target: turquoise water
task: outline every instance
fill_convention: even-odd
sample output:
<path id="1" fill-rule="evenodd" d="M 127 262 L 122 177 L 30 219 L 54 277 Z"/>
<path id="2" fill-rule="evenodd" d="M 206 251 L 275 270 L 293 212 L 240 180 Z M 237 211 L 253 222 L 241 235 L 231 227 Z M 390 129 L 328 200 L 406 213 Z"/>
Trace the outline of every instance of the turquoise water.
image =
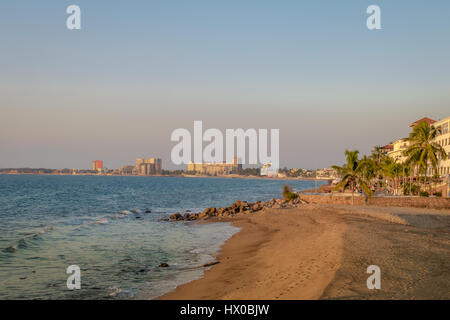
<path id="1" fill-rule="evenodd" d="M 152 298 L 174 289 L 180 284 L 202 276 L 202 264 L 213 261 L 223 242 L 239 230 L 226 223 L 217 223 L 202 225 L 190 222 L 165 222 L 157 221 L 173 213 L 188 210 L 195 212 L 211 206 L 226 206 L 239 199 L 248 201 L 265 200 L 281 196 L 282 185 L 288 183 L 297 190 L 313 188 L 314 181 L 292 181 L 243 179 L 152 177 L 57 176 L 0 175 L 0 299 L 131 299 L 145 296 Z M 66 270 L 69 265 L 78 265 L 81 270 L 81 290 L 69 290 L 66 285 L 67 277 Z M 169 263 L 169 268 L 159 268 L 162 262 Z"/>

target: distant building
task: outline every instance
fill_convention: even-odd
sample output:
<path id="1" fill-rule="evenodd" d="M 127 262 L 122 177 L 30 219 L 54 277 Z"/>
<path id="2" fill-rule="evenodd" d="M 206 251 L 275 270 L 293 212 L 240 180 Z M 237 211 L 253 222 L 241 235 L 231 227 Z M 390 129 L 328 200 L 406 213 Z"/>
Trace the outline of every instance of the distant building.
<path id="1" fill-rule="evenodd" d="M 134 171 L 135 166 L 131 165 L 126 165 L 122 166 L 119 170 L 119 174 L 122 175 L 132 175 L 133 173 L 133 169 Z"/>
<path id="2" fill-rule="evenodd" d="M 133 174 L 138 175 L 144 176 L 157 175 L 161 175 L 162 171 L 162 159 L 156 158 L 150 158 L 146 159 L 142 158 L 137 158 L 136 161 L 136 165 L 133 171 Z"/>
<path id="3" fill-rule="evenodd" d="M 228 163 L 224 162 L 222 163 L 196 163 L 190 162 L 187 167 L 188 172 L 195 172 L 196 174 L 215 175 L 220 175 L 237 174 L 242 168 L 242 164 L 237 163 L 239 158 L 235 157 L 232 163 Z"/>
<path id="4" fill-rule="evenodd" d="M 337 171 L 333 168 L 324 168 L 316 171 L 316 178 L 327 179 L 336 179 L 338 176 Z"/>
<path id="5" fill-rule="evenodd" d="M 267 163 L 263 165 L 260 171 L 260 175 L 263 176 L 275 177 L 279 175 L 278 170 L 277 170 L 272 167 L 272 163 Z"/>
<path id="6" fill-rule="evenodd" d="M 93 163 L 92 164 L 91 169 L 94 171 L 101 172 L 103 169 L 103 161 L 101 160 L 95 160 L 91 162 Z"/>

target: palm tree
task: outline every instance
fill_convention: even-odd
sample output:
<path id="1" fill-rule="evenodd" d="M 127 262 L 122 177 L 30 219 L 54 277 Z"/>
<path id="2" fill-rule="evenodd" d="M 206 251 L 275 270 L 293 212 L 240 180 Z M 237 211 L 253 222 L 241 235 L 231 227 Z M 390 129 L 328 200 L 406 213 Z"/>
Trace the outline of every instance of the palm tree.
<path id="1" fill-rule="evenodd" d="M 427 122 L 423 121 L 415 126 L 407 139 L 410 143 L 409 147 L 403 152 L 407 159 L 406 163 L 415 165 L 418 169 L 418 173 L 425 173 L 425 180 L 427 180 L 429 164 L 431 164 L 435 174 L 438 174 L 438 163 L 440 159 L 444 160 L 448 158 L 444 148 L 435 141 L 436 136 L 440 133 L 440 129 L 435 128 L 434 126 L 430 126 Z"/>
<path id="2" fill-rule="evenodd" d="M 375 178 L 374 184 L 376 187 L 379 185 L 383 186 L 386 174 L 385 175 L 385 170 L 384 170 L 386 162 L 389 162 L 391 158 L 382 152 L 382 148 L 379 146 L 375 146 L 369 158 L 371 159 L 373 163 L 372 166 L 374 174 L 374 178 Z"/>
<path id="3" fill-rule="evenodd" d="M 359 160 L 359 151 L 355 150 L 353 151 L 345 150 L 346 159 L 346 163 L 343 167 L 337 166 L 332 166 L 342 178 L 340 182 L 336 185 L 335 190 L 344 189 L 350 186 L 352 193 L 352 206 L 354 203 L 354 189 L 358 184 L 368 196 L 371 197 L 372 193 L 369 187 L 366 182 L 364 175 L 364 170 L 367 164 L 366 162 Z"/>
<path id="4" fill-rule="evenodd" d="M 384 171 L 384 175 L 389 178 L 390 178 L 393 184 L 394 194 L 398 193 L 400 183 L 399 182 L 400 177 L 402 177 L 404 171 L 405 171 L 402 164 L 397 161 L 397 159 L 393 159 L 389 157 L 387 157 L 383 163 L 382 166 L 382 170 Z"/>

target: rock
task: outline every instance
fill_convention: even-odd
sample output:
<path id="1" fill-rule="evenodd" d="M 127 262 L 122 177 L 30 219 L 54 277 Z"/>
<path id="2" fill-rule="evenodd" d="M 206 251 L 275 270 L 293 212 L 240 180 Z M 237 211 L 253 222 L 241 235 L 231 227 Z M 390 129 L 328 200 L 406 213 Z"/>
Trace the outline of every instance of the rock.
<path id="1" fill-rule="evenodd" d="M 12 253 L 16 251 L 16 248 L 13 246 L 9 246 L 11 247 L 8 247 L 3 250 L 4 252 L 8 252 Z"/>
<path id="2" fill-rule="evenodd" d="M 184 220 L 189 220 L 191 214 L 187 212 L 186 212 L 183 217 Z"/>
<path id="3" fill-rule="evenodd" d="M 151 210 L 147 208 L 145 211 L 145 213 L 151 213 L 152 211 Z"/>
<path id="4" fill-rule="evenodd" d="M 169 217 L 170 220 L 182 220 L 183 218 L 180 213 L 174 213 L 176 214 L 171 214 Z"/>
<path id="5" fill-rule="evenodd" d="M 170 266 L 166 263 L 162 263 L 158 266 L 161 267 L 168 267 Z"/>
<path id="6" fill-rule="evenodd" d="M 206 209 L 202 212 L 202 216 L 213 216 L 217 215 L 217 211 L 215 207 L 211 207 Z"/>
<path id="7" fill-rule="evenodd" d="M 109 288 L 110 291 L 108 292 L 108 296 L 112 297 L 116 296 L 121 293 L 121 289 L 116 287 Z"/>

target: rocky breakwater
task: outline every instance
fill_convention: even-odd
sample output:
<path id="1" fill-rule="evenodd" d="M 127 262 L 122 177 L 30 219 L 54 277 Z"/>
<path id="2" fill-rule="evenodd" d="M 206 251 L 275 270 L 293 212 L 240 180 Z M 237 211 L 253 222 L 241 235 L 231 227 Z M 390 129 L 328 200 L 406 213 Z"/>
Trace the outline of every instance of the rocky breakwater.
<path id="1" fill-rule="evenodd" d="M 297 198 L 292 200 L 280 199 L 272 199 L 266 202 L 257 201 L 252 203 L 252 202 L 243 201 L 239 200 L 231 204 L 231 206 L 218 208 L 212 207 L 208 208 L 201 212 L 195 213 L 187 212 L 183 214 L 179 213 L 171 214 L 168 219 L 168 221 L 187 221 L 204 220 L 212 218 L 216 218 L 220 219 L 225 218 L 231 218 L 237 215 L 244 214 L 250 214 L 269 208 L 279 209 L 284 208 L 292 208 L 297 207 L 306 202 Z"/>

